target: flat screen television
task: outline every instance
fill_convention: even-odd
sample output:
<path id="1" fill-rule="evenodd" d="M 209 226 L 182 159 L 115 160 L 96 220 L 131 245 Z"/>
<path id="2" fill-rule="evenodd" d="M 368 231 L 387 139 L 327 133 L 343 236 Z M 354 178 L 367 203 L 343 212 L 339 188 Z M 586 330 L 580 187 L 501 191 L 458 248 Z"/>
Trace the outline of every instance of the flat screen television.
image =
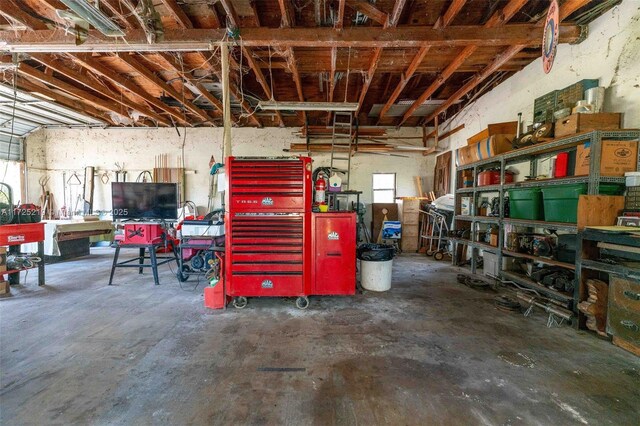
<path id="1" fill-rule="evenodd" d="M 170 183 L 144 183 L 122 182 L 112 182 L 112 213 L 114 219 L 176 220 L 178 215 L 178 184 Z"/>

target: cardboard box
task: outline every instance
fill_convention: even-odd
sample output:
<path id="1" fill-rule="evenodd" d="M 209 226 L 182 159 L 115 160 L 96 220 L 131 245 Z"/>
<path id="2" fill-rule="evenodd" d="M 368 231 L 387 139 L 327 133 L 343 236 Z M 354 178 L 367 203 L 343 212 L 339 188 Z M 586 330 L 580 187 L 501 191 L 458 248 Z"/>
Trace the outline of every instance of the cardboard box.
<path id="1" fill-rule="evenodd" d="M 402 221 L 401 221 L 403 226 L 410 225 L 417 225 L 419 222 L 419 212 L 411 212 L 407 213 L 403 213 L 402 216 Z"/>
<path id="2" fill-rule="evenodd" d="M 602 146 L 600 174 L 603 176 L 624 176 L 624 172 L 636 171 L 638 151 L 638 141 L 624 141 L 602 140 Z M 576 157 L 576 162 L 574 172 L 575 176 L 589 175 L 591 147 L 587 144 L 577 146 Z"/>
<path id="3" fill-rule="evenodd" d="M 469 164 L 481 160 L 487 159 L 499 154 L 507 152 L 513 149 L 511 142 L 513 138 L 508 135 L 499 134 L 501 135 L 494 135 L 482 141 L 460 148 L 456 152 L 456 162 L 457 166 Z"/>
<path id="4" fill-rule="evenodd" d="M 557 138 L 569 135 L 596 130 L 615 130 L 621 128 L 622 113 L 600 113 L 594 114 L 576 113 L 555 122 L 555 137 Z"/>
<path id="5" fill-rule="evenodd" d="M 508 138 L 513 139 L 517 132 L 517 121 L 513 121 L 509 122 L 506 122 L 489 124 L 487 128 L 476 134 L 467 139 L 469 145 L 485 140 L 495 135 L 503 135 Z"/>
<path id="6" fill-rule="evenodd" d="M 8 281 L 0 281 L 0 295 L 6 294 L 10 294 L 10 286 Z"/>
<path id="7" fill-rule="evenodd" d="M 402 212 L 404 213 L 419 212 L 420 208 L 420 204 L 421 200 L 418 198 L 403 198 L 402 201 Z"/>
<path id="8" fill-rule="evenodd" d="M 472 215 L 472 197 L 461 197 L 461 210 L 460 214 L 463 215 L 468 216 Z"/>

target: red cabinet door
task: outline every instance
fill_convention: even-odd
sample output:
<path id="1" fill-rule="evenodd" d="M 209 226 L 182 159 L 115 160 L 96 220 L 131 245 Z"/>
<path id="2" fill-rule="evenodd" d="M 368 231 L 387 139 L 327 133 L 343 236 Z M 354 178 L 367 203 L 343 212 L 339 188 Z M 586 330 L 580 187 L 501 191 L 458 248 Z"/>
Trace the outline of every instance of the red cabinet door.
<path id="1" fill-rule="evenodd" d="M 312 257 L 313 267 L 313 294 L 320 295 L 350 295 L 355 294 L 356 266 L 356 214 L 349 212 L 342 212 L 338 213 L 312 213 L 313 253 Z"/>

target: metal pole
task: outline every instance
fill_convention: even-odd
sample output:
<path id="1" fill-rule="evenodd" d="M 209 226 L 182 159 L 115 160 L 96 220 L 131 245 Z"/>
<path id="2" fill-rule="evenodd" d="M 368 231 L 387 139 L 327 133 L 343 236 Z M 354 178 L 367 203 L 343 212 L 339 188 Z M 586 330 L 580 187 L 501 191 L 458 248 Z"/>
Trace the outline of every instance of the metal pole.
<path id="1" fill-rule="evenodd" d="M 222 75 L 223 97 L 223 119 L 224 123 L 223 136 L 223 155 L 225 159 L 232 155 L 231 144 L 231 113 L 230 104 L 229 81 L 229 56 L 228 45 L 225 43 L 220 43 L 222 63 Z"/>

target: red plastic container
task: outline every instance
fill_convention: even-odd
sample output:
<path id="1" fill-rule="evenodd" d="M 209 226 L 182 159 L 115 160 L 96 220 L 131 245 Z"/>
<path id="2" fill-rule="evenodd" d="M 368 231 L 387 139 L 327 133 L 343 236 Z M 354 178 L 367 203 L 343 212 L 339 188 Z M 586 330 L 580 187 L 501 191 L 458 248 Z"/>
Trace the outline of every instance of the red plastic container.
<path id="1" fill-rule="evenodd" d="M 569 154 L 566 152 L 562 152 L 557 155 L 555 163 L 554 177 L 559 178 L 567 176 L 568 172 L 568 164 Z"/>
<path id="2" fill-rule="evenodd" d="M 219 281 L 215 286 L 208 286 L 204 288 L 204 303 L 205 307 L 212 309 L 224 309 L 226 305 L 224 287 L 223 281 Z"/>
<path id="3" fill-rule="evenodd" d="M 481 186 L 496 185 L 500 184 L 500 170 L 488 170 L 478 173 L 478 182 L 477 186 Z M 505 172 L 505 183 L 509 183 L 513 182 L 513 174 L 509 172 Z"/>

